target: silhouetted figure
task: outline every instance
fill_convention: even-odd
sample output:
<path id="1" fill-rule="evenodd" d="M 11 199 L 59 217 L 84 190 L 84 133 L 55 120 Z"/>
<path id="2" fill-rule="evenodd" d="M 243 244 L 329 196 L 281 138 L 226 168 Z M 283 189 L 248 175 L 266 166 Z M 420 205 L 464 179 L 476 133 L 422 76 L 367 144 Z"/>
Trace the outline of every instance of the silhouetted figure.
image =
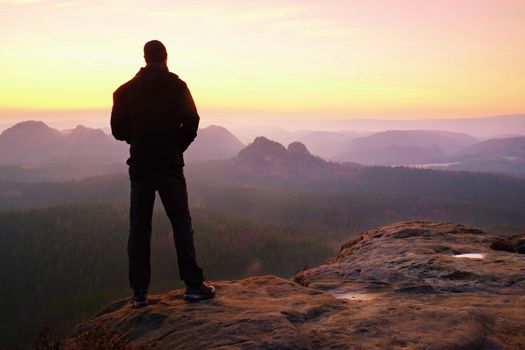
<path id="1" fill-rule="evenodd" d="M 150 282 L 150 246 L 152 226 L 152 214 L 157 190 L 172 225 L 180 274 L 187 287 L 185 295 L 186 300 L 200 300 L 214 297 L 214 287 L 204 283 L 203 273 L 196 261 L 192 226 L 188 205 L 188 198 L 183 168 L 184 164 L 183 153 L 196 137 L 200 119 L 190 92 L 185 82 L 169 71 L 167 65 L 167 52 L 165 47 L 160 41 L 154 40 L 146 43 L 144 47 L 144 57 L 147 64 L 132 79 L 118 88 L 113 95 L 113 107 L 111 115 L 112 134 L 117 140 L 126 141 L 130 146 L 130 157 L 127 161 L 131 185 L 130 228 L 128 244 L 129 270 L 129 283 L 134 292 L 132 300 L 135 307 L 147 305 L 147 293 Z"/>

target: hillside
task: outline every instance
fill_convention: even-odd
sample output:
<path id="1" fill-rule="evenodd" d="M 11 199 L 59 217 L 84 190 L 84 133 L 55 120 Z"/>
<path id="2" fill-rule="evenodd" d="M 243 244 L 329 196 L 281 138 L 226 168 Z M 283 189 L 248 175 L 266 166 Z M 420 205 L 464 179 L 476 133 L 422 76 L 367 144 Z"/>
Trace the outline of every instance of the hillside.
<path id="1" fill-rule="evenodd" d="M 419 219 L 429 219 L 443 221 L 459 221 L 486 229 L 501 228 L 513 233 L 525 224 L 525 180 L 506 176 L 463 172 L 452 172 L 402 167 L 367 167 L 362 165 L 333 163 L 314 156 L 300 143 L 293 143 L 287 148 L 280 144 L 264 138 L 258 138 L 232 159 L 193 163 L 186 166 L 185 171 L 188 182 L 191 204 L 200 207 L 208 207 L 231 213 L 236 213 L 265 220 L 328 228 L 362 230 L 396 220 Z M 129 181 L 126 175 L 91 178 L 76 182 L 50 183 L 30 183 L 0 182 L 0 210 L 70 203 L 127 203 L 129 199 Z"/>
<path id="2" fill-rule="evenodd" d="M 124 161 L 127 150 L 125 145 L 115 142 L 100 129 L 93 129 L 78 125 L 74 130 L 62 131 L 51 128 L 41 121 L 25 121 L 17 124 L 0 134 L 0 165 L 9 165 L 39 166 L 55 162 L 68 163 L 96 162 L 107 163 Z"/>
<path id="3" fill-rule="evenodd" d="M 525 136 L 523 137 L 496 138 L 487 140 L 475 144 L 456 153 L 462 155 L 466 158 L 500 157 L 505 157 L 510 158 L 514 157 L 525 158 Z"/>
<path id="4" fill-rule="evenodd" d="M 0 165 L 27 165 L 36 166 L 46 164 L 50 162 L 65 162 L 76 163 L 89 161 L 94 162 L 124 162 L 128 155 L 128 147 L 126 143 L 117 141 L 100 129 L 92 129 L 80 125 L 73 129 L 61 131 L 51 128 L 41 121 L 25 121 L 17 124 L 5 130 L 0 136 Z M 234 157 L 245 146 L 233 134 L 223 127 L 213 125 L 205 128 L 199 129 L 197 138 L 185 154 L 185 158 L 190 161 L 197 160 L 222 159 Z"/>
<path id="5" fill-rule="evenodd" d="M 386 130 L 420 130 L 424 129 L 431 130 L 447 131 L 470 134 L 476 137 L 489 138 L 507 134 L 525 134 L 525 115 L 520 114 L 514 115 L 503 115 L 471 118 L 437 119 L 408 119 L 404 120 L 386 119 L 342 119 L 323 122 L 319 126 L 326 130 L 359 130 L 371 132 L 380 132 Z M 305 127 L 307 124 L 303 122 L 302 126 Z"/>
<path id="6" fill-rule="evenodd" d="M 59 130 L 52 128 L 40 121 L 25 121 L 14 125 L 0 134 L 0 181 L 21 181 L 25 182 L 77 180 L 92 176 L 120 173 L 126 172 L 125 162 L 129 155 L 129 145 L 124 142 L 119 142 L 102 130 L 85 127 L 80 125 L 70 130 Z M 233 158 L 245 146 L 233 134 L 223 127 L 213 125 L 199 130 L 197 138 L 184 155 L 186 162 Z"/>
<path id="7" fill-rule="evenodd" d="M 447 155 L 476 143 L 476 139 L 466 134 L 441 131 L 425 130 L 390 130 L 373 134 L 369 136 L 356 138 L 351 141 L 344 151 L 342 149 L 336 159 L 342 161 L 351 161 L 359 163 L 374 165 L 404 165 L 430 163 L 436 163 L 442 161 Z"/>
<path id="8" fill-rule="evenodd" d="M 429 168 L 504 173 L 521 175 L 525 173 L 525 162 L 523 158 L 523 137 L 496 138 L 479 142 L 467 134 L 435 130 L 391 130 L 371 134 L 349 131 L 304 131 L 288 132 L 284 139 L 296 140 L 288 143 L 304 145 L 311 159 L 318 159 L 308 166 L 320 165 L 317 176 L 318 180 L 328 175 L 331 180 L 336 167 L 346 173 L 359 168 L 356 164 L 397 166 L 402 165 Z M 128 156 L 128 145 L 117 141 L 100 129 L 94 129 L 81 126 L 68 130 L 56 130 L 39 121 L 25 121 L 12 126 L 0 134 L 0 181 L 19 181 L 30 182 L 80 179 L 93 176 L 126 172 L 125 161 Z M 212 125 L 198 130 L 198 137 L 184 154 L 186 163 L 217 161 L 235 158 L 246 147 L 239 139 L 224 127 Z M 267 149 L 263 145 L 274 141 L 259 135 L 246 149 L 258 148 Z M 329 172 L 314 154 L 332 160 Z M 353 163 L 336 165 L 335 161 Z M 295 162 L 285 168 L 291 169 Z M 262 165 L 258 168 L 267 171 Z M 346 177 L 339 174 L 337 178 Z"/>
<path id="9" fill-rule="evenodd" d="M 313 154 L 323 157 L 323 158 L 332 160 L 346 148 L 350 144 L 351 140 L 361 136 L 365 136 L 368 134 L 354 131 L 311 131 L 302 135 L 298 136 L 297 141 L 304 143 Z"/>
<path id="10" fill-rule="evenodd" d="M 326 264 L 300 272 L 290 280 L 269 276 L 258 276 L 240 280 L 216 281 L 217 299 L 193 304 L 184 303 L 181 289 L 151 296 L 151 304 L 141 309 L 131 309 L 128 298 L 119 300 L 100 311 L 96 316 L 78 325 L 74 337 L 69 340 L 70 346 L 88 346 L 95 341 L 118 339 L 134 346 L 147 345 L 152 349 L 442 349 L 523 349 L 525 345 L 525 331 L 522 326 L 525 285 L 521 270 L 525 269 L 525 260 L 521 254 L 496 250 L 501 241 L 497 236 L 471 227 L 447 223 L 414 221 L 394 224 L 365 232 L 343 244 L 338 255 Z"/>
<path id="11" fill-rule="evenodd" d="M 510 137 L 506 138 L 498 138 L 486 140 L 466 148 L 459 151 L 450 159 L 451 163 L 446 169 L 453 170 L 480 171 L 486 172 L 505 173 L 525 175 L 525 137 Z"/>
<path id="12" fill-rule="evenodd" d="M 227 159 L 236 156 L 241 149 L 245 146 L 238 138 L 225 128 L 220 126 L 212 125 L 198 131 L 198 136 L 185 153 L 184 154 L 185 161 L 198 161 L 216 159 Z"/>
<path id="13" fill-rule="evenodd" d="M 189 176 L 198 180 L 241 184 L 249 184 L 265 186 L 275 186 L 290 185 L 302 187 L 314 187 L 337 183 L 341 179 L 351 180 L 364 167 L 357 164 L 343 164 L 327 161 L 311 154 L 304 144 L 300 142 L 292 142 L 286 147 L 279 143 L 262 136 L 258 136 L 235 157 L 229 160 L 195 164 L 187 169 Z"/>

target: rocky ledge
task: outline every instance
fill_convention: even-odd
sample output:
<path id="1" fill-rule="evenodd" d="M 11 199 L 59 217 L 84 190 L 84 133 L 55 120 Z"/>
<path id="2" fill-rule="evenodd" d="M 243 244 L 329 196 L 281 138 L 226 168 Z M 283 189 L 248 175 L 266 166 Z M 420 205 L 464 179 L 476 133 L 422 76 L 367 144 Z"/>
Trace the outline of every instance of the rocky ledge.
<path id="1" fill-rule="evenodd" d="M 213 282 L 217 288 L 217 299 L 198 303 L 184 303 L 181 290 L 151 296 L 151 305 L 133 310 L 127 300 L 120 300 L 110 305 L 93 318 L 77 326 L 75 333 L 77 337 L 101 327 L 128 339 L 132 346 L 156 349 L 443 349 L 525 349 L 525 256 L 515 251 L 496 250 L 502 244 L 493 244 L 502 238 L 474 228 L 456 224 L 414 221 L 389 225 L 365 232 L 342 245 L 339 255 L 324 265 L 300 272 L 290 280 L 269 276 L 260 276 L 234 281 Z"/>

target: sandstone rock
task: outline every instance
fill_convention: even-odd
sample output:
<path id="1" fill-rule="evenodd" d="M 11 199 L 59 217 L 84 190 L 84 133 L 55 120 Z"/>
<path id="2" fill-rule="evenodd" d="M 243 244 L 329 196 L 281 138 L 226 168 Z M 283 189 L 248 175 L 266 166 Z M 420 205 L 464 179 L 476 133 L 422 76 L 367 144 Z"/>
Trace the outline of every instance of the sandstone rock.
<path id="1" fill-rule="evenodd" d="M 501 251 L 514 252 L 516 251 L 513 243 L 511 239 L 505 238 L 497 238 L 490 246 L 491 249 Z"/>
<path id="2" fill-rule="evenodd" d="M 445 223 L 414 221 L 390 225 L 362 233 L 342 246 L 339 255 L 325 265 L 303 271 L 289 280 L 271 276 L 261 276 L 235 281 L 216 282 L 217 299 L 188 305 L 182 299 L 182 289 L 152 296 L 152 304 L 142 309 L 131 309 L 128 300 L 117 301 L 91 319 L 77 326 L 76 332 L 82 332 L 101 324 L 113 331 L 124 335 L 136 345 L 151 343 L 154 349 L 434 349 L 525 349 L 525 330 L 523 326 L 525 310 L 525 256 L 489 248 L 498 237 L 467 226 Z"/>
<path id="3" fill-rule="evenodd" d="M 310 153 L 304 144 L 300 142 L 293 142 L 289 144 L 287 150 L 291 153 L 302 155 L 310 155 Z"/>
<path id="4" fill-rule="evenodd" d="M 252 175 L 270 177 L 277 179 L 291 179 L 294 183 L 309 182 L 333 182 L 339 180 L 353 178 L 364 167 L 355 165 L 334 163 L 313 155 L 309 152 L 305 145 L 299 142 L 293 142 L 286 148 L 282 145 L 259 135 L 250 145 L 239 152 L 238 156 L 231 160 L 231 165 L 236 172 L 244 174 L 246 176 Z"/>
<path id="5" fill-rule="evenodd" d="M 490 248 L 496 250 L 511 252 L 516 252 L 521 254 L 525 254 L 525 235 L 515 235 L 504 238 L 496 238 L 491 245 Z"/>

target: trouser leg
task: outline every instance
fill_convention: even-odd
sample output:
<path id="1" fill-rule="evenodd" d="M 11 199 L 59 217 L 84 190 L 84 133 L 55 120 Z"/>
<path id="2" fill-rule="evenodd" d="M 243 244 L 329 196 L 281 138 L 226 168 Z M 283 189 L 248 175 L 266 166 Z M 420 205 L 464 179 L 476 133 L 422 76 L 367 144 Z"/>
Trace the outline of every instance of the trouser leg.
<path id="1" fill-rule="evenodd" d="M 152 225 L 152 216 L 155 197 L 155 189 L 146 171 L 141 169 L 130 167 L 131 194 L 130 203 L 130 228 L 128 241 L 129 277 L 130 287 L 135 290 L 147 290 L 150 284 L 151 273 L 150 260 L 150 248 Z"/>
<path id="2" fill-rule="evenodd" d="M 193 286 L 201 284 L 204 279 L 202 269 L 197 265 L 191 217 L 188 206 L 188 198 L 186 184 L 182 168 L 170 169 L 162 173 L 157 184 L 160 197 L 173 228 L 173 234 L 177 255 L 180 277 L 188 286 Z"/>

